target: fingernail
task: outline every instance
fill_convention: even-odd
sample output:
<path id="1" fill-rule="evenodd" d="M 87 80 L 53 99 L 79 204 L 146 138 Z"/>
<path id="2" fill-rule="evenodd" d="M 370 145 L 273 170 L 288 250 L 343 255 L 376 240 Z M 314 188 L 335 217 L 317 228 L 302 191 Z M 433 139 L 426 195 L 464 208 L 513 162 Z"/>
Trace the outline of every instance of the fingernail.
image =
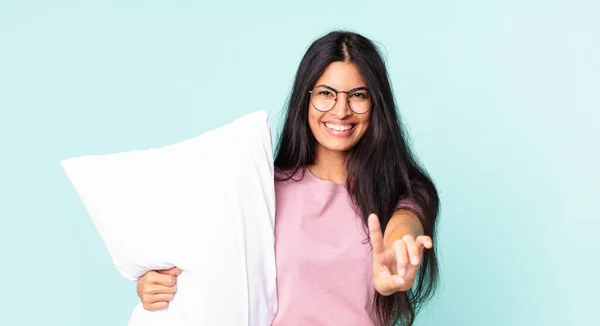
<path id="1" fill-rule="evenodd" d="M 396 278 L 395 279 L 395 283 L 398 285 L 402 285 L 404 284 L 404 280 L 402 278 L 398 277 Z"/>
<path id="2" fill-rule="evenodd" d="M 413 265 L 417 265 L 419 262 L 419 258 L 418 256 L 414 256 L 411 258 L 412 262 Z"/>
<path id="3" fill-rule="evenodd" d="M 402 268 L 403 269 L 400 269 L 398 274 L 402 276 L 404 276 L 406 272 L 406 269 Z"/>

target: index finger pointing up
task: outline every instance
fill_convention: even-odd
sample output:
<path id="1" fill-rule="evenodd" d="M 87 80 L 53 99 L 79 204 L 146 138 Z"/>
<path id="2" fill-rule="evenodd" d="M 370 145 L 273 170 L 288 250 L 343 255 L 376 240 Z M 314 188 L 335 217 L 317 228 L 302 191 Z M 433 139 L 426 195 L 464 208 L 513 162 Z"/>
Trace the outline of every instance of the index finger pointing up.
<path id="1" fill-rule="evenodd" d="M 380 224 L 378 217 L 374 214 L 370 214 L 368 220 L 369 235 L 374 254 L 379 254 L 385 250 L 385 246 L 383 242 L 383 236 Z"/>

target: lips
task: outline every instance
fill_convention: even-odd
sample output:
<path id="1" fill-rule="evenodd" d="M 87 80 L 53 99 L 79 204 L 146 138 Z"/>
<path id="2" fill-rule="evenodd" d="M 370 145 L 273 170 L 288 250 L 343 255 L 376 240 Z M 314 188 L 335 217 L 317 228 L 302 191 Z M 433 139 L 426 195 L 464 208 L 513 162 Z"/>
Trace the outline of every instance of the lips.
<path id="1" fill-rule="evenodd" d="M 333 131 L 343 132 L 346 131 L 353 129 L 356 125 L 357 124 L 338 124 L 325 122 L 324 125 L 327 128 Z"/>
<path id="2" fill-rule="evenodd" d="M 337 138 L 344 138 L 349 137 L 353 134 L 356 129 L 357 124 L 343 123 L 344 124 L 338 123 L 326 122 L 322 123 L 324 130 L 330 135 Z"/>

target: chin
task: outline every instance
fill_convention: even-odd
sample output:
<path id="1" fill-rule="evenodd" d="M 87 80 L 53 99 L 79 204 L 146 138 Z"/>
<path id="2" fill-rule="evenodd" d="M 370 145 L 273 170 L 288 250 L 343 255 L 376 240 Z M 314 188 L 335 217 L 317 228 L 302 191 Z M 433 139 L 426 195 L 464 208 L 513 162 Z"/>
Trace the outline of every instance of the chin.
<path id="1" fill-rule="evenodd" d="M 334 152 L 341 152 L 341 153 L 350 151 L 354 146 L 355 144 L 348 142 L 332 141 L 326 140 L 322 142 L 320 142 L 320 143 L 323 149 Z"/>

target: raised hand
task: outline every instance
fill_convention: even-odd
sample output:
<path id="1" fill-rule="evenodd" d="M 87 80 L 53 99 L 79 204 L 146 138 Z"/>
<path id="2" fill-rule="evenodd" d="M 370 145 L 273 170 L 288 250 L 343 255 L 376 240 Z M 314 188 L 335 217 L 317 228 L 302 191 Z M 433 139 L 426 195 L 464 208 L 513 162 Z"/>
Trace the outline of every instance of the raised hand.
<path id="1" fill-rule="evenodd" d="M 415 240 L 412 235 L 407 234 L 386 247 L 384 243 L 383 235 L 378 217 L 374 214 L 370 214 L 368 221 L 369 234 L 373 252 L 373 259 L 374 285 L 376 290 L 382 295 L 387 296 L 397 292 L 409 290 L 413 285 L 420 265 L 423 250 L 432 248 L 432 239 L 428 236 L 418 236 Z"/>

